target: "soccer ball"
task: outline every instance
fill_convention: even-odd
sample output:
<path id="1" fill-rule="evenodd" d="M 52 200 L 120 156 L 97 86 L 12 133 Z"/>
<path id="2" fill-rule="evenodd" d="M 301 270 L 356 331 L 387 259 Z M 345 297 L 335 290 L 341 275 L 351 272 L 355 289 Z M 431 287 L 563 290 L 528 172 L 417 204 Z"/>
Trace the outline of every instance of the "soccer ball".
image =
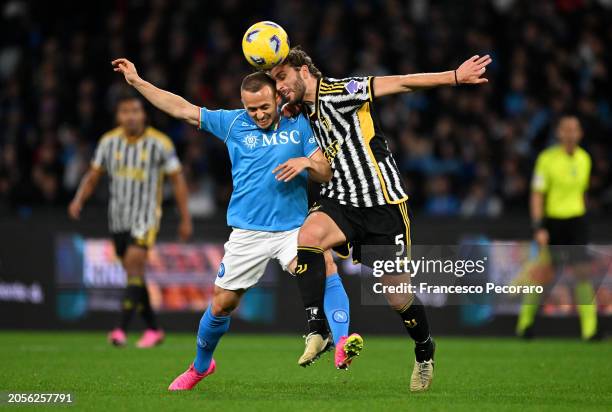
<path id="1" fill-rule="evenodd" d="M 290 48 L 288 35 L 280 25 L 270 21 L 262 21 L 253 25 L 245 32 L 242 43 L 242 49 L 245 57 L 250 65 L 260 70 L 267 70 L 282 62 L 288 54 Z"/>

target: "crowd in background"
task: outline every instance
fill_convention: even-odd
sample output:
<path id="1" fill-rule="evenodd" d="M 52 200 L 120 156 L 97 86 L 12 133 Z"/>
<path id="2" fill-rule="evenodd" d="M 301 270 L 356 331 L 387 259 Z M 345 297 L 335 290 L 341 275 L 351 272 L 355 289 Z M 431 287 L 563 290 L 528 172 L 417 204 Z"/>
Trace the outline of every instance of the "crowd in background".
<path id="1" fill-rule="evenodd" d="M 241 38 L 248 25 L 260 20 L 273 20 L 285 27 L 293 44 L 302 46 L 326 76 L 402 74 L 453 69 L 471 55 L 491 53 L 494 61 L 485 74 L 490 83 L 480 87 L 445 88 L 379 99 L 374 106 L 410 190 L 413 210 L 426 215 L 491 216 L 527 212 L 531 171 L 538 152 L 553 142 L 555 120 L 567 110 L 580 115 L 585 131 L 584 146 L 592 156 L 593 168 L 588 200 L 593 214 L 612 210 L 612 183 L 610 175 L 612 116 L 611 69 L 612 49 L 612 6 L 610 1 L 568 0 L 373 1 L 357 0 L 331 1 L 282 0 L 259 3 L 228 0 L 222 2 L 118 0 L 103 2 L 31 2 L 11 0 L 0 5 L 0 211 L 17 211 L 33 207 L 66 205 L 87 168 L 99 136 L 114 126 L 113 102 L 126 88 L 123 77 L 113 72 L 109 61 L 122 55 L 133 61 L 144 79 L 209 108 L 240 108 L 239 89 L 241 78 L 251 70 L 241 53 Z M 191 212 L 203 216 L 225 209 L 232 189 L 229 160 L 223 143 L 148 106 L 150 124 L 172 136 L 189 182 Z M 104 203 L 106 193 L 101 189 L 93 202 Z"/>

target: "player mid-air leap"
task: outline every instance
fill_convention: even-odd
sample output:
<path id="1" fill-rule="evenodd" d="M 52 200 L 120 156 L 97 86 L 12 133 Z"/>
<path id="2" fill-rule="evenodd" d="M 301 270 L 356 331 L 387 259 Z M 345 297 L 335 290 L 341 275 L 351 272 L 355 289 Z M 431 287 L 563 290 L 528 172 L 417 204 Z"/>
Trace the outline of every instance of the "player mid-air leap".
<path id="1" fill-rule="evenodd" d="M 126 59 L 113 60 L 114 70 L 123 74 L 127 82 L 135 88 L 156 107 L 172 116 L 213 134 L 227 145 L 232 165 L 233 191 L 227 215 L 228 223 L 233 229 L 225 248 L 225 254 L 216 279 L 213 301 L 201 320 L 198 333 L 196 359 L 189 369 L 174 380 L 169 390 L 184 390 L 193 388 L 200 380 L 214 372 L 215 364 L 212 355 L 221 336 L 228 330 L 231 312 L 236 308 L 245 291 L 257 283 L 270 259 L 277 259 L 285 270 L 294 272 L 296 267 L 297 235 L 307 213 L 307 177 L 319 182 L 327 182 L 331 177 L 331 169 L 313 137 L 309 122 L 302 116 L 287 118 L 280 116 L 278 106 L 280 99 L 273 80 L 265 73 L 254 73 L 244 78 L 241 87 L 241 97 L 245 109 L 233 110 L 210 110 L 193 105 L 181 97 L 155 87 L 138 76 L 135 66 Z M 348 334 L 348 300 L 330 253 L 326 252 L 326 265 L 328 275 L 325 297 L 329 323 L 334 338 Z M 327 333 L 321 333 L 318 340 L 307 339 L 305 352 L 298 363 L 309 364 L 329 346 Z M 339 312 L 344 316 L 332 316 Z"/>
<path id="2" fill-rule="evenodd" d="M 333 178 L 322 187 L 320 204 L 313 208 L 300 231 L 298 242 L 298 266 L 307 269 L 297 277 L 305 308 L 314 319 L 322 312 L 325 279 L 325 264 L 322 251 L 350 242 L 353 246 L 353 260 L 361 260 L 360 245 L 397 246 L 385 258 L 394 261 L 399 253 L 409 256 L 410 242 L 410 225 L 407 202 L 408 196 L 398 168 L 374 115 L 374 98 L 439 86 L 453 86 L 461 84 L 480 84 L 488 81 L 482 76 L 491 60 L 489 56 L 473 56 L 456 69 L 447 72 L 377 77 L 355 77 L 336 79 L 324 77 L 303 50 L 294 47 L 283 62 L 271 69 L 278 91 L 292 104 L 302 104 L 310 119 L 313 131 L 333 170 Z M 411 391 L 423 391 L 429 389 L 433 376 L 433 361 L 435 345 L 432 339 L 423 305 L 415 295 L 407 293 L 386 296 L 391 307 L 396 310 L 415 344 L 416 361 L 413 370 L 410 387 Z M 391 284 L 410 282 L 410 274 L 394 274 L 382 280 Z M 368 257 L 363 263 L 371 267 Z"/>

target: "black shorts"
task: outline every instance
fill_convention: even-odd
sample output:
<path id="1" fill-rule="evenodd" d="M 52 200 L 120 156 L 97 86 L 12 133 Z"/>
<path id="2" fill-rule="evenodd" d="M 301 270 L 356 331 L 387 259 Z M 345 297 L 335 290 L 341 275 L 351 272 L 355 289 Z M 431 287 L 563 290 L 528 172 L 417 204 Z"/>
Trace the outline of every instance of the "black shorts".
<path id="1" fill-rule="evenodd" d="M 327 198 L 323 198 L 314 204 L 308 213 L 322 212 L 328 215 L 336 224 L 344 234 L 347 240 L 347 244 L 333 248 L 342 257 L 348 257 L 349 248 L 352 248 L 353 262 L 362 262 L 370 267 L 371 259 L 393 259 L 397 257 L 410 256 L 410 213 L 406 202 L 372 207 L 356 207 L 348 205 L 343 205 L 334 200 Z M 373 256 L 366 256 L 361 252 L 364 245 L 381 246 L 373 249 L 367 254 Z"/>
<path id="2" fill-rule="evenodd" d="M 130 245 L 134 245 L 140 247 L 144 249 L 148 249 L 149 245 L 145 242 L 132 236 L 131 232 L 127 231 L 124 232 L 112 233 L 113 240 L 116 254 L 119 258 L 123 258 L 127 250 Z"/>
<path id="3" fill-rule="evenodd" d="M 581 263 L 589 260 L 589 256 L 587 251 L 586 246 L 589 241 L 588 224 L 584 215 L 579 217 L 564 219 L 559 219 L 547 218 L 544 222 L 544 228 L 549 232 L 549 244 L 551 247 L 551 256 L 554 264 L 567 263 Z"/>

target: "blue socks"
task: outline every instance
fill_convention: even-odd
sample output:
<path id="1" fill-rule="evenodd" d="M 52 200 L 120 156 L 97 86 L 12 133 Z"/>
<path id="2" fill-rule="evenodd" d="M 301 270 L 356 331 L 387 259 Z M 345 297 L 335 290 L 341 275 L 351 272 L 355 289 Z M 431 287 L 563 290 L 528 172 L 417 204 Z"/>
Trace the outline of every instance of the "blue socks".
<path id="1" fill-rule="evenodd" d="M 335 345 L 342 336 L 348 336 L 350 318 L 349 313 L 350 310 L 348 297 L 342 283 L 340 276 L 336 274 L 326 277 L 326 285 L 324 297 L 324 310 L 332 335 Z"/>
<path id="2" fill-rule="evenodd" d="M 349 301 L 338 273 L 326 278 L 326 285 L 324 299 L 324 309 L 331 332 L 335 343 L 337 343 L 342 336 L 348 336 L 349 324 Z M 197 353 L 194 362 L 195 369 L 200 373 L 205 372 L 209 367 L 212 359 L 213 353 L 221 337 L 228 331 L 230 323 L 230 316 L 213 316 L 210 305 L 203 315 L 200 321 L 197 337 Z"/>
<path id="3" fill-rule="evenodd" d="M 229 328 L 230 322 L 230 316 L 213 316 L 210 305 L 203 315 L 200 321 L 197 337 L 197 352 L 194 364 L 195 369 L 200 373 L 207 371 L 211 362 L 213 353 L 221 337 L 226 333 Z"/>

